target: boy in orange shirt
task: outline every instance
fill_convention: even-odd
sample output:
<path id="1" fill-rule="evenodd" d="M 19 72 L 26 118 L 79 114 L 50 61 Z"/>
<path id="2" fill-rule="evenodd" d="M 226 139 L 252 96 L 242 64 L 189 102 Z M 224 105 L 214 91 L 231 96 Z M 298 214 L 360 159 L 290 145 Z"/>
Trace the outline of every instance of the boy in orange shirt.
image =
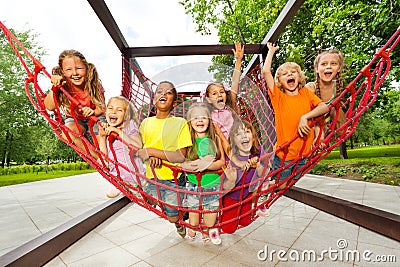
<path id="1" fill-rule="evenodd" d="M 292 163 L 293 160 L 306 154 L 310 151 L 314 140 L 314 132 L 308 123 L 308 120 L 319 116 L 328 112 L 329 110 L 326 104 L 314 94 L 305 87 L 306 78 L 299 65 L 293 62 L 287 62 L 278 67 L 274 78 L 271 72 L 271 67 L 273 55 L 277 51 L 279 47 L 271 43 L 267 43 L 269 50 L 263 68 L 263 73 L 268 89 L 268 93 L 270 97 L 275 114 L 277 142 L 275 147 L 277 148 L 295 137 L 297 132 L 301 138 L 296 139 L 288 148 L 288 152 L 285 157 L 285 150 L 278 151 L 274 156 L 272 164 L 272 171 Z M 282 169 L 281 172 L 273 176 L 272 180 L 278 179 L 278 183 L 291 175 L 291 173 L 301 168 L 305 163 L 306 159 L 301 159 L 296 166 L 296 163 L 291 165 L 286 169 Z M 287 185 L 284 182 L 278 189 L 282 189 Z M 303 142 L 307 142 L 306 143 L 303 149 Z"/>

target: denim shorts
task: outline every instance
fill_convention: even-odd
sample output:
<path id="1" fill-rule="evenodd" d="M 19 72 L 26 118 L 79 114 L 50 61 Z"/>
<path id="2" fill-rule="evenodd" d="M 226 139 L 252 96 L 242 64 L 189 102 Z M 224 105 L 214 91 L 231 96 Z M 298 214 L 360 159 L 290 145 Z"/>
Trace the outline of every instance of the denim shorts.
<path id="1" fill-rule="evenodd" d="M 202 187 L 200 192 L 215 192 L 215 194 L 201 194 L 200 195 L 198 185 L 189 182 L 187 186 L 188 191 L 187 196 L 187 200 L 188 208 L 193 209 L 198 209 L 200 204 L 200 197 L 202 202 L 203 210 L 207 210 L 212 211 L 217 210 L 219 207 L 220 200 L 221 196 L 220 191 L 220 185 L 210 188 L 206 188 Z M 194 194 L 196 193 L 194 192 L 199 193 L 199 194 Z"/>
<path id="2" fill-rule="evenodd" d="M 289 167 L 285 169 L 283 169 L 279 172 L 272 176 L 271 180 L 275 180 L 279 177 L 278 183 L 289 177 L 292 173 L 301 168 L 305 165 L 306 161 L 306 159 L 301 159 L 300 161 L 299 159 L 297 166 L 296 165 L 296 163 L 294 163 Z M 278 169 L 281 168 L 282 159 L 275 155 L 274 154 L 272 161 L 272 172 L 273 172 Z M 288 165 L 294 161 L 295 160 L 287 160 L 289 161 L 284 161 L 284 163 L 282 167 Z M 298 173 L 297 175 L 293 177 L 293 179 L 298 180 L 300 177 L 301 173 Z M 294 167 L 296 166 L 296 170 Z"/>
<path id="3" fill-rule="evenodd" d="M 142 184 L 143 190 L 148 194 L 152 196 L 157 199 L 159 198 L 158 194 L 157 189 L 158 188 L 160 195 L 160 200 L 170 205 L 178 206 L 178 196 L 182 207 L 183 196 L 185 195 L 181 191 L 177 192 L 176 187 L 175 180 L 173 179 L 171 180 L 156 180 L 163 185 L 158 185 L 151 182 L 144 181 Z M 163 204 L 164 213 L 170 217 L 179 215 L 178 209 L 174 209 L 174 208 Z M 184 190 L 186 181 L 184 175 L 181 175 L 178 181 L 178 190 Z M 175 188 L 173 190 L 162 186 L 164 185 Z"/>
<path id="4" fill-rule="evenodd" d="M 77 120 L 80 126 L 83 128 L 85 132 L 90 134 L 91 133 L 89 127 L 89 119 L 85 120 Z M 96 122 L 93 126 L 93 131 L 95 135 L 98 135 L 99 133 L 98 127 L 99 127 L 97 123 Z M 73 117 L 67 117 L 66 119 L 65 117 L 64 123 L 66 124 L 71 122 L 75 122 Z M 105 116 L 101 116 L 97 117 L 101 122 L 106 122 L 106 120 Z"/>

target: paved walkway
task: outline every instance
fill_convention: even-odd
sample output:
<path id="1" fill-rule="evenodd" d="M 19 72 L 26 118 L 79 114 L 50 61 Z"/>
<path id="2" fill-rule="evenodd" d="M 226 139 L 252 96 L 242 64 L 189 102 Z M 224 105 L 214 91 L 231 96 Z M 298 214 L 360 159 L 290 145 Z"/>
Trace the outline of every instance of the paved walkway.
<path id="1" fill-rule="evenodd" d="M 393 262 L 381 263 L 377 266 L 400 266 L 400 243 L 283 196 L 272 206 L 270 218 L 259 218 L 249 226 L 231 235 L 222 235 L 222 245 L 218 246 L 211 244 L 203 245 L 200 239 L 190 242 L 178 236 L 173 225 L 132 202 L 44 266 L 177 266 L 322 266 L 375 266 L 377 257 Z M 97 173 L 76 176 L 11 186 L 0 187 L 0 230 L 0 256 L 44 233 L 108 200 L 105 196 L 110 184 Z M 400 215 L 400 187 L 307 175 L 295 185 L 304 188 L 394 213 Z M 302 254 L 307 259 L 315 251 L 317 260 L 302 260 Z M 346 246 L 342 250 L 337 246 Z M 360 254 L 360 260 L 355 258 Z"/>

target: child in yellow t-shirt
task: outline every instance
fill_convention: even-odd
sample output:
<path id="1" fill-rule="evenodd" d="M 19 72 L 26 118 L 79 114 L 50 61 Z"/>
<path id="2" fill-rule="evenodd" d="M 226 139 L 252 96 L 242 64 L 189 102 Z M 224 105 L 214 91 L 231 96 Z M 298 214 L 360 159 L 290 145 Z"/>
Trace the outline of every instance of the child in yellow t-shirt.
<path id="1" fill-rule="evenodd" d="M 146 177 L 150 179 L 154 179 L 156 174 L 158 181 L 164 185 L 176 188 L 173 172 L 170 168 L 162 165 L 163 160 L 166 164 L 175 165 L 185 161 L 187 148 L 192 146 L 191 138 L 187 122 L 184 118 L 174 117 L 170 113 L 177 98 L 177 92 L 173 83 L 167 81 L 163 81 L 158 84 L 153 102 L 156 107 L 156 116 L 147 118 L 143 120 L 140 126 L 140 132 L 143 144 L 143 148 L 138 150 L 137 154 L 144 162 L 146 166 Z M 179 220 L 179 210 L 164 204 L 163 209 L 168 218 L 171 223 L 175 223 L 178 233 L 184 238 L 186 234 L 186 228 L 177 224 Z M 182 194 L 179 194 L 180 198 L 179 203 L 176 191 L 170 190 L 163 186 L 158 186 L 161 200 L 171 205 L 175 206 L 182 202 Z M 158 193 L 155 184 L 149 183 L 143 188 L 146 192 L 156 198 L 158 198 Z M 179 174 L 177 178 L 179 186 L 177 190 L 185 188 L 185 178 Z"/>

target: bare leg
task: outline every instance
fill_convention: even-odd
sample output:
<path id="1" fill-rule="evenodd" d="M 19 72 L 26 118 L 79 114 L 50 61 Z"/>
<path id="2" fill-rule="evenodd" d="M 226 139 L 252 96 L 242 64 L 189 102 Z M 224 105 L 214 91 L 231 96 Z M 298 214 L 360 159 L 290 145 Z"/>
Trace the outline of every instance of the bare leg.
<path id="1" fill-rule="evenodd" d="M 83 150 L 84 151 L 86 151 L 86 149 L 81 139 L 71 134 L 69 136 L 76 146 Z M 74 132 L 77 133 L 79 133 L 79 131 L 75 122 L 69 122 L 65 125 L 69 128 Z M 97 160 L 99 157 L 97 152 L 93 150 L 88 146 L 89 151 L 92 157 L 93 157 Z M 67 139 L 67 138 L 63 132 L 63 138 Z M 98 138 L 97 135 L 96 138 Z"/>

